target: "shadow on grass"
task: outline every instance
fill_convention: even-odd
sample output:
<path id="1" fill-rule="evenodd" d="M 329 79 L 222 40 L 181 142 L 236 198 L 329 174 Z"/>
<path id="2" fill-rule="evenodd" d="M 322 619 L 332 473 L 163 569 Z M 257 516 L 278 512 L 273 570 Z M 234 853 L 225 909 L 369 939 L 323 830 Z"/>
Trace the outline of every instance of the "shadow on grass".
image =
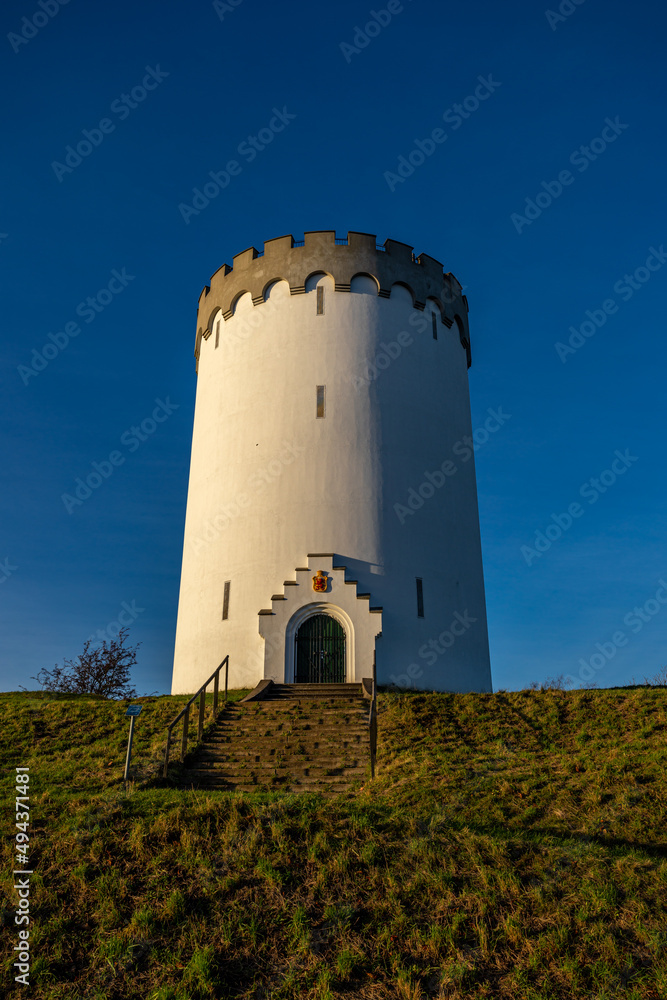
<path id="1" fill-rule="evenodd" d="M 540 842 L 547 838 L 563 845 L 569 845 L 566 849 L 570 850 L 575 846 L 590 845 L 625 852 L 634 852 L 641 853 L 653 858 L 667 858 L 667 842 L 657 843 L 641 843 L 625 840 L 626 839 L 574 833 L 570 835 L 552 827 L 534 827 L 527 831 L 516 830 L 492 824 L 478 824 L 449 819 L 446 821 L 449 829 L 461 832 L 465 830 L 477 835 L 493 837 L 506 842 L 520 840 L 524 842 Z"/>

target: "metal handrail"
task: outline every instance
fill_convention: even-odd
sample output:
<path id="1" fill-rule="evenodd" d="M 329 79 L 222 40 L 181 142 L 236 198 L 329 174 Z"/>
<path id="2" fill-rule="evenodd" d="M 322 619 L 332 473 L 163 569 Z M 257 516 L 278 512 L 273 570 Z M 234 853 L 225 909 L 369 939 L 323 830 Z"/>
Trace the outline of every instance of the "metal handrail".
<path id="1" fill-rule="evenodd" d="M 163 778 L 167 777 L 170 747 L 173 729 L 182 718 L 184 719 L 180 758 L 180 762 L 183 763 L 187 750 L 187 742 L 189 723 L 189 715 L 190 707 L 196 699 L 200 698 L 198 720 L 198 741 L 202 739 L 204 726 L 206 690 L 211 681 L 214 682 L 212 722 L 216 720 L 218 712 L 219 676 L 221 669 L 225 666 L 225 696 L 224 705 L 227 706 L 228 698 L 228 678 L 229 656 L 227 655 L 214 672 L 195 694 L 167 728 L 167 741 L 165 749 L 163 772 Z"/>
<path id="2" fill-rule="evenodd" d="M 373 662 L 371 707 L 370 705 L 368 722 L 370 742 L 370 754 L 371 780 L 375 777 L 376 752 L 377 748 L 377 697 L 376 668 L 375 653 L 374 655 Z"/>

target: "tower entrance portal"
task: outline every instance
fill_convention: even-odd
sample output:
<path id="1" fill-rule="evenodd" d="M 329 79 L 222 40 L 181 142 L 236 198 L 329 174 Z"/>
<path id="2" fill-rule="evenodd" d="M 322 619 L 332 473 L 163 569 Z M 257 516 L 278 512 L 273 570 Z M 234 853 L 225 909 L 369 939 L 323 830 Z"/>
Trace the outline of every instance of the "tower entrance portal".
<path id="1" fill-rule="evenodd" d="M 344 683 L 346 679 L 346 635 L 342 626 L 333 616 L 326 614 L 316 614 L 306 619 L 297 630 L 295 637 L 295 683 Z"/>

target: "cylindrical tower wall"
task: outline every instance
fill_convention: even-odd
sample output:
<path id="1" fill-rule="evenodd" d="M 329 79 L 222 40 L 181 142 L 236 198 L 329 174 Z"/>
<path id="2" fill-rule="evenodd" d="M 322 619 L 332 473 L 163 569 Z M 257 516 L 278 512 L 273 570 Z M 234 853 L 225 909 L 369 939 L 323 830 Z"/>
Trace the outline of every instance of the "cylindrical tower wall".
<path id="1" fill-rule="evenodd" d="M 389 241 L 378 251 L 374 237 L 351 233 L 345 246 L 330 233 L 313 233 L 300 248 L 288 237 L 266 243 L 264 256 L 248 250 L 216 274 L 199 302 L 198 380 L 173 681 L 173 693 L 194 691 L 228 653 L 232 686 L 253 686 L 266 675 L 267 655 L 257 616 L 296 591 L 284 586 L 314 553 L 331 553 L 370 604 L 382 608 L 382 635 L 376 646 L 379 682 L 443 690 L 491 690 L 474 466 L 467 381 L 468 354 L 467 305 L 456 280 L 431 258 L 414 259 L 409 247 Z M 356 662 L 354 680 L 370 674 L 371 663 Z"/>

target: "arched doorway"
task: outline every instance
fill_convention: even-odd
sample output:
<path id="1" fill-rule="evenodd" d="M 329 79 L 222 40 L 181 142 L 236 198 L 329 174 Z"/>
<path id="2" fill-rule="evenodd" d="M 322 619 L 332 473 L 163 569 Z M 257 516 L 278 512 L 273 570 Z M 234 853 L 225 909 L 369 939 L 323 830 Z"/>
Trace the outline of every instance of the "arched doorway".
<path id="1" fill-rule="evenodd" d="M 346 679 L 346 635 L 342 626 L 333 616 L 326 614 L 316 614 L 307 618 L 299 627 L 295 636 L 295 683 L 344 683 Z"/>

